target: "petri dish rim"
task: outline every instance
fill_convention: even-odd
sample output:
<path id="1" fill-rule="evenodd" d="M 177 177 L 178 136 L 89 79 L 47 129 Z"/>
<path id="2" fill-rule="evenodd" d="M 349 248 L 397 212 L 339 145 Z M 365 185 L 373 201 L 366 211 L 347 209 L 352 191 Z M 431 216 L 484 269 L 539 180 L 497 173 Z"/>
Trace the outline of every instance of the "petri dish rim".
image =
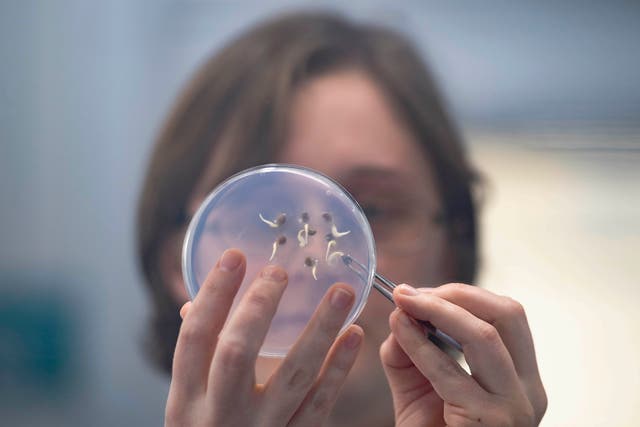
<path id="1" fill-rule="evenodd" d="M 194 240 L 203 216 L 210 211 L 212 203 L 220 193 L 235 183 L 251 175 L 258 173 L 286 172 L 313 179 L 321 184 L 336 188 L 341 196 L 345 196 L 351 203 L 355 209 L 352 209 L 353 214 L 359 217 L 357 222 L 363 227 L 363 233 L 366 237 L 369 268 L 367 272 L 366 282 L 360 297 L 354 304 L 355 308 L 346 319 L 338 334 L 343 333 L 360 315 L 366 304 L 372 287 L 377 264 L 375 240 L 367 218 L 358 202 L 341 184 L 332 178 L 314 169 L 293 164 L 279 163 L 269 163 L 248 168 L 234 174 L 224 180 L 212 190 L 198 208 L 188 226 L 183 243 L 182 254 L 182 269 L 183 277 L 190 299 L 194 299 L 200 287 L 196 282 L 192 261 Z M 261 348 L 259 355 L 269 357 L 284 357 L 287 352 L 277 351 L 268 351 Z"/>

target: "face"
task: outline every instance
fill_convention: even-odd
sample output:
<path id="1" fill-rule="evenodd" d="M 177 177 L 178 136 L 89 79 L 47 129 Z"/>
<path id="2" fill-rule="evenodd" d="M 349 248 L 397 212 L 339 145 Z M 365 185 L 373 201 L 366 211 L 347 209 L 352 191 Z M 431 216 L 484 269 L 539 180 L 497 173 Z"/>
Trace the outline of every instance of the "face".
<path id="1" fill-rule="evenodd" d="M 448 262 L 445 231 L 432 220 L 442 208 L 433 172 L 428 159 L 413 135 L 396 114 L 379 87 L 362 72 L 346 70 L 314 79 L 299 89 L 292 103 L 290 114 L 291 123 L 287 139 L 277 161 L 305 166 L 319 171 L 337 180 L 356 198 L 369 218 L 377 245 L 378 272 L 398 283 L 408 283 L 418 286 L 438 284 L 445 278 Z M 394 305 L 373 290 L 364 311 L 357 321 L 365 330 L 365 343 L 356 364 L 348 378 L 329 424 L 342 425 L 393 425 L 393 414 L 391 398 L 378 355 L 379 346 L 389 333 L 388 317 Z M 258 380 L 264 381 L 279 361 L 265 358 L 258 363 Z M 206 194 L 196 190 L 190 205 L 195 210 Z"/>

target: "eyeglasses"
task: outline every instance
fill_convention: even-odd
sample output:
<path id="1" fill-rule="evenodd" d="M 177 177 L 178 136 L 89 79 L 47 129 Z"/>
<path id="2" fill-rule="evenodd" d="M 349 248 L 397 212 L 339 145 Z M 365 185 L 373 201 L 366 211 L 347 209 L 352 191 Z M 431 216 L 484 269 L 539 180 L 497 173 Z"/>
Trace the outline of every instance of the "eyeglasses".
<path id="1" fill-rule="evenodd" d="M 373 233 L 378 254 L 407 255 L 429 246 L 434 242 L 434 237 L 445 223 L 445 215 L 439 211 L 429 207 L 409 189 L 405 191 L 383 192 L 368 192 L 357 199 L 367 218 Z M 174 231 L 171 237 L 171 243 L 175 248 L 175 253 L 180 255 L 182 241 L 188 225 L 191 220 L 191 215 L 184 213 L 176 219 Z"/>
<path id="2" fill-rule="evenodd" d="M 445 223 L 445 217 L 443 213 L 428 207 L 409 192 L 404 193 L 396 192 L 392 194 L 377 193 L 358 200 L 369 222 L 375 239 L 377 250 L 388 254 L 401 255 L 408 254 L 428 246 L 434 241 L 434 237 Z"/>

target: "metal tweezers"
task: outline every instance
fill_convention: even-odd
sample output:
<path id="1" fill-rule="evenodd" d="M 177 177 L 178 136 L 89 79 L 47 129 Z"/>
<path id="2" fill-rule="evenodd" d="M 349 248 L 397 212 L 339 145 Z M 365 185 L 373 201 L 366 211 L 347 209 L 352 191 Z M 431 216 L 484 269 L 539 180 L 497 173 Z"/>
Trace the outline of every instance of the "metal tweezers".
<path id="1" fill-rule="evenodd" d="M 426 328 L 428 335 L 436 337 L 439 341 L 444 343 L 461 352 L 462 352 L 462 346 L 454 339 L 438 329 L 428 321 L 416 320 Z M 397 285 L 375 271 L 373 284 L 374 288 L 390 301 L 395 304 L 392 292 Z M 365 283 L 367 283 L 367 275 L 368 269 L 361 263 L 349 255 L 342 255 L 342 262 L 348 267 Z"/>

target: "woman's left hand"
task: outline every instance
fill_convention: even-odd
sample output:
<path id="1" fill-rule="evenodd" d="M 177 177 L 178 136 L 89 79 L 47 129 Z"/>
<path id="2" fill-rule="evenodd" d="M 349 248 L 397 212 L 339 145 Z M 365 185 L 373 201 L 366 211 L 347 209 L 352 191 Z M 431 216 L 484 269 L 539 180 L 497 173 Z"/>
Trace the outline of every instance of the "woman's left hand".
<path id="1" fill-rule="evenodd" d="M 392 392 L 397 426 L 537 426 L 546 410 L 547 399 L 539 374 L 530 331 L 522 305 L 509 298 L 498 296 L 478 287 L 459 284 L 450 284 L 435 288 L 415 289 L 406 285 L 397 286 L 393 294 L 398 308 L 390 317 L 391 333 L 380 349 L 381 357 Z M 462 369 L 455 360 L 428 340 L 425 328 L 413 319 L 431 322 L 435 326 L 461 343 L 471 374 Z"/>

